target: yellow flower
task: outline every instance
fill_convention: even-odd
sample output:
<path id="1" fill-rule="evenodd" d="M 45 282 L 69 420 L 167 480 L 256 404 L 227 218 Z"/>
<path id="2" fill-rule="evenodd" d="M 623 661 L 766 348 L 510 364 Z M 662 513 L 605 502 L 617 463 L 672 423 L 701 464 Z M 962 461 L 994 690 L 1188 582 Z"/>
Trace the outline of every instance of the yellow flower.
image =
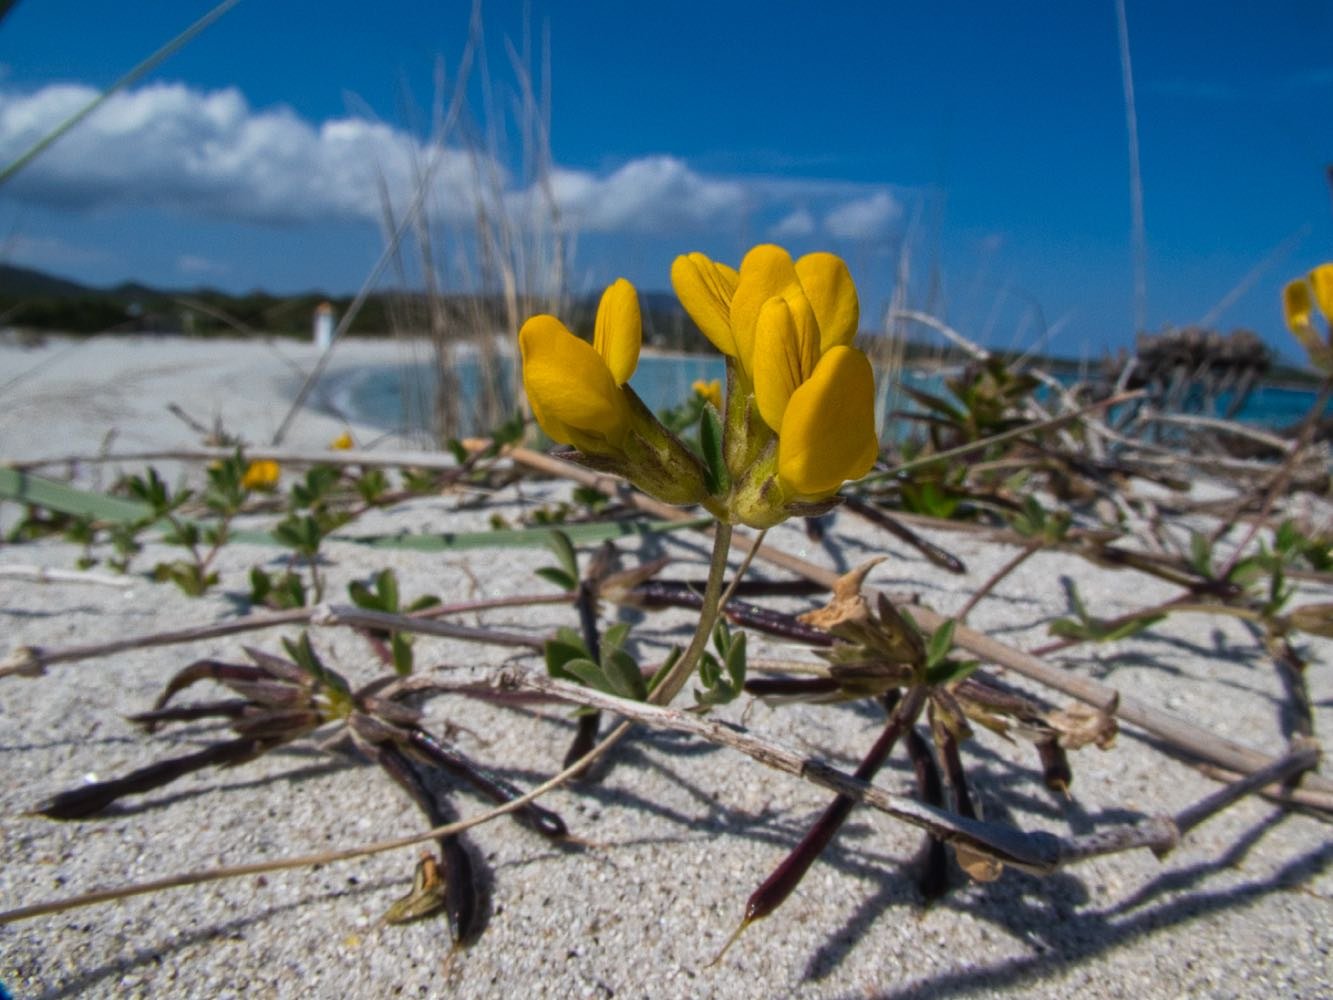
<path id="1" fill-rule="evenodd" d="M 270 491 L 274 489 L 279 479 L 280 471 L 279 465 L 276 461 L 267 459 L 251 461 L 241 479 L 241 486 L 248 490 Z"/>
<path id="2" fill-rule="evenodd" d="M 844 262 L 831 253 L 812 253 L 793 262 L 786 250 L 773 245 L 758 245 L 747 254 L 738 272 L 697 252 L 680 257 L 672 264 L 672 284 L 685 310 L 719 351 L 737 360 L 746 379 L 752 378 L 756 325 L 761 308 L 773 297 L 785 298 L 805 322 L 810 309 L 820 330 L 820 352 L 838 344 L 851 345 L 859 325 L 859 305 L 855 287 Z"/>
<path id="3" fill-rule="evenodd" d="M 722 408 L 722 391 L 720 379 L 707 380 L 699 379 L 692 382 L 692 391 L 697 395 L 713 405 L 720 412 Z"/>
<path id="4" fill-rule="evenodd" d="M 1326 263 L 1313 269 L 1307 277 L 1292 281 L 1285 286 L 1283 292 L 1284 316 L 1288 327 L 1305 349 L 1312 363 L 1323 371 L 1333 373 L 1333 263 Z M 1325 336 L 1321 336 L 1313 321 L 1316 309 L 1321 314 L 1325 328 Z"/>
<path id="5" fill-rule="evenodd" d="M 519 336 L 525 388 L 536 419 L 549 438 L 594 455 L 613 455 L 621 449 L 631 424 L 630 408 L 622 388 L 636 368 L 642 337 L 640 308 L 634 286 L 620 278 L 605 291 L 599 304 L 592 346 L 574 335 L 555 316 L 535 315 L 523 325 Z"/>
<path id="6" fill-rule="evenodd" d="M 635 288 L 621 278 L 606 290 L 599 304 L 592 345 L 575 336 L 555 317 L 541 314 L 526 321 L 519 333 L 524 385 L 535 418 L 549 437 L 579 449 L 569 458 L 592 468 L 622 476 L 644 491 L 670 504 L 712 503 L 706 467 L 675 435 L 662 425 L 627 383 L 636 368 L 641 346 L 641 315 Z"/>
<path id="7" fill-rule="evenodd" d="M 780 422 L 778 444 L 778 474 L 783 486 L 800 498 L 816 498 L 831 495 L 847 480 L 860 478 L 871 470 L 879 452 L 874 419 L 874 379 L 872 367 L 862 351 L 839 345 L 826 352 L 809 375 L 791 392 Z"/>
<path id="8" fill-rule="evenodd" d="M 345 430 L 328 445 L 331 450 L 350 450 L 355 447 L 355 443 L 350 431 Z"/>
<path id="9" fill-rule="evenodd" d="M 737 351 L 731 325 L 731 304 L 739 278 L 738 273 L 726 265 L 714 262 L 701 253 L 695 252 L 676 258 L 671 269 L 671 281 L 681 303 L 703 333 L 725 356 L 736 357 Z"/>
<path id="10" fill-rule="evenodd" d="M 778 436 L 776 472 L 787 496 L 805 501 L 829 496 L 847 479 L 858 478 L 870 470 L 879 451 L 874 422 L 874 374 L 865 355 L 851 346 L 859 326 L 859 300 L 845 262 L 830 253 L 809 254 L 794 262 L 785 249 L 763 244 L 749 251 L 737 273 L 697 253 L 676 259 L 672 269 L 673 285 L 686 310 L 714 344 L 736 361 L 742 391 L 751 392 L 760 418 Z"/>

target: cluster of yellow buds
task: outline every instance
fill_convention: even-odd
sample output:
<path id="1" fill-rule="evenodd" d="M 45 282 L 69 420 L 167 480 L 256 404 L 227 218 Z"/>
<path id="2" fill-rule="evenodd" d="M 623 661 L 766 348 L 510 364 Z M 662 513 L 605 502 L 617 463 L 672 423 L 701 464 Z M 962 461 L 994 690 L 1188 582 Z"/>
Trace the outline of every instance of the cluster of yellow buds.
<path id="1" fill-rule="evenodd" d="M 1313 269 L 1306 277 L 1289 282 L 1283 290 L 1283 304 L 1286 323 L 1306 351 L 1313 366 L 1327 374 L 1333 374 L 1333 263 L 1325 263 Z M 1322 316 L 1324 329 L 1322 337 L 1315 325 L 1314 314 L 1316 309 Z"/>
<path id="2" fill-rule="evenodd" d="M 721 403 L 721 438 L 716 454 L 699 457 L 661 425 L 627 384 L 636 366 L 641 343 L 641 318 L 635 288 L 622 278 L 606 290 L 599 307 L 592 346 L 575 336 L 552 315 L 533 316 L 520 331 L 524 383 L 536 420 L 552 439 L 576 447 L 580 462 L 622 475 L 647 493 L 674 504 L 701 504 L 724 521 L 766 528 L 790 516 L 826 511 L 843 482 L 867 474 L 879 453 L 874 420 L 874 380 L 870 362 L 852 343 L 858 328 L 860 304 L 845 262 L 830 253 L 810 254 L 795 261 L 779 246 L 761 245 L 748 252 L 738 270 L 695 253 L 679 257 L 672 266 L 671 279 L 681 303 L 708 339 L 727 357 L 727 392 Z"/>

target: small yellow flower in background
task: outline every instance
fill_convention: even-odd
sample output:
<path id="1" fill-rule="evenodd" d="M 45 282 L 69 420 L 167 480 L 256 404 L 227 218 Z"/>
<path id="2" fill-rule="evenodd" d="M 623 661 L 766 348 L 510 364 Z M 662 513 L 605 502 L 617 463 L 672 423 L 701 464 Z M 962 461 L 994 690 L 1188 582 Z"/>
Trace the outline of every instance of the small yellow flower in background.
<path id="1" fill-rule="evenodd" d="M 722 389 L 720 380 L 716 379 L 710 380 L 699 379 L 694 381 L 691 388 L 695 394 L 713 405 L 715 409 L 722 411 Z"/>
<path id="2" fill-rule="evenodd" d="M 250 462 L 241 480 L 242 487 L 248 490 L 270 491 L 276 487 L 280 474 L 279 464 L 275 460 L 262 459 Z"/>
<path id="3" fill-rule="evenodd" d="M 519 333 L 524 385 L 536 420 L 550 438 L 593 455 L 613 455 L 622 448 L 632 420 L 622 388 L 636 369 L 642 338 L 641 318 L 636 291 L 628 281 L 620 278 L 604 292 L 597 313 L 593 346 L 574 335 L 556 318 L 547 314 L 533 317 L 524 324 Z"/>
<path id="4" fill-rule="evenodd" d="M 328 445 L 331 450 L 351 450 L 355 448 L 355 442 L 350 431 L 345 430 Z"/>
<path id="5" fill-rule="evenodd" d="M 1305 349 L 1312 364 L 1325 373 L 1333 374 L 1333 263 L 1325 263 L 1312 270 L 1306 277 L 1289 282 L 1283 289 L 1284 316 L 1288 327 Z M 1314 322 L 1314 314 L 1317 309 L 1322 317 L 1325 332 L 1321 335 Z"/>

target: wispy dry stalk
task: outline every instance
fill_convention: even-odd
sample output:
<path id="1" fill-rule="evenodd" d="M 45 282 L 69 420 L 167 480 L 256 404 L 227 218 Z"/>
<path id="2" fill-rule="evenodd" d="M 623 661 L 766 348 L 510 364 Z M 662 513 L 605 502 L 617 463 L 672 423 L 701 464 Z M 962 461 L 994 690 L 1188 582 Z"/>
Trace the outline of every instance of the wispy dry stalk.
<path id="1" fill-rule="evenodd" d="M 962 623 L 981 600 L 1003 580 L 1029 558 L 1044 548 L 1042 541 L 1029 542 L 1029 543 L 987 579 L 972 595 L 955 616 L 956 620 Z"/>
<path id="2" fill-rule="evenodd" d="M 543 641 L 527 636 L 483 628 L 451 625 L 432 620 L 451 614 L 470 613 L 490 609 L 571 602 L 569 594 L 521 595 L 430 607 L 408 615 L 393 615 L 342 605 L 329 605 L 255 614 L 203 625 L 126 637 L 114 640 L 55 649 L 24 646 L 12 651 L 0 664 L 0 676 L 38 676 L 50 666 L 108 656 L 133 650 L 180 644 L 291 625 L 342 626 L 381 629 L 540 650 Z"/>

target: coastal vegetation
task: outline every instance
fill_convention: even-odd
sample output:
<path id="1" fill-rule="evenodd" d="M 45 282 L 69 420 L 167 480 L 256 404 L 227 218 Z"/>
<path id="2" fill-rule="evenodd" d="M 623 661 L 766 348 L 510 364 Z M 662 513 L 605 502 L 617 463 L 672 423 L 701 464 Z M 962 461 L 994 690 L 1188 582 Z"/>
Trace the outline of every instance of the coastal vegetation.
<path id="1" fill-rule="evenodd" d="M 217 636 L 219 654 L 181 666 L 154 703 L 132 718 L 148 738 L 163 726 L 221 719 L 233 734 L 194 752 L 52 794 L 32 808 L 49 818 L 77 822 L 207 767 L 234 767 L 296 741 L 351 745 L 422 809 L 430 832 L 311 857 L 203 872 L 5 911 L 3 923 L 156 888 L 362 855 L 428 839 L 438 848 L 418 861 L 412 888 L 384 917 L 388 922 L 445 914 L 456 949 L 483 934 L 486 885 L 459 834 L 504 812 L 576 853 L 583 849 L 578 826 L 535 801 L 556 787 L 587 788 L 594 760 L 609 759 L 631 724 L 674 729 L 825 786 L 837 796 L 740 910 L 740 929 L 775 912 L 826 850 L 858 801 L 923 830 L 923 860 L 911 875 L 923 900 L 1016 870 L 1046 874 L 1110 853 L 1147 847 L 1163 856 L 1200 823 L 1246 794 L 1333 813 L 1333 786 L 1314 772 L 1317 711 L 1307 684 L 1316 642 L 1333 637 L 1333 533 L 1299 499 L 1329 491 L 1326 449 L 1313 435 L 1329 385 L 1291 441 L 1267 437 L 1276 461 L 1232 458 L 1212 421 L 1183 427 L 1173 441 L 1145 435 L 1159 415 L 1140 408 L 1117 430 L 1104 420 L 1109 408 L 1142 398 L 1142 389 L 1089 402 L 1074 390 L 1038 398 L 1047 375 L 980 352 L 939 397 L 918 392 L 917 432 L 877 444 L 868 363 L 855 348 L 855 293 L 837 258 L 792 263 L 774 247 L 737 271 L 696 255 L 677 269 L 680 300 L 729 362 L 726 393 L 706 384 L 662 423 L 626 387 L 643 335 L 634 289 L 614 285 L 601 302 L 591 346 L 545 315 L 523 327 L 524 383 L 541 429 L 580 450 L 549 456 L 524 445 L 536 428 L 519 418 L 482 440 L 451 441 L 446 452 L 384 462 L 343 436 L 322 456 L 239 443 L 172 456 L 202 462 L 199 485 L 168 486 L 152 467 L 99 495 L 42 476 L 40 461 L 0 471 L 0 494 L 24 507 L 8 542 L 65 537 L 81 552 L 74 569 L 143 573 L 194 596 L 222 587 L 245 612 L 167 633 L 10 651 L 0 675 L 47 684 L 65 663 Z M 1173 621 L 1196 614 L 1243 621 L 1287 693 L 1276 722 L 1288 752 L 1271 758 L 1044 658 L 1149 633 L 1170 636 Z M 1111 753 L 1122 724 L 1148 731 L 1161 747 L 1225 777 L 1220 791 L 1171 814 L 1148 806 L 1081 835 L 1036 834 L 980 814 L 968 758 L 988 736 L 1031 743 L 1031 782 L 1059 799 L 1068 794 L 1085 748 Z M 844 518 L 967 581 L 969 569 L 949 548 L 950 532 L 978 533 L 1015 553 L 951 615 L 865 586 L 875 559 L 841 575 L 764 543 L 767 529 L 793 516 L 835 548 Z M 1049 552 L 1169 584 L 1175 595 L 1109 617 L 1071 588 L 1068 615 L 1049 620 L 1049 643 L 1020 650 L 965 623 L 1027 559 Z M 406 595 L 388 566 L 332 592 L 326 542 L 339 538 L 379 549 L 424 552 L 499 546 L 548 546 L 554 557 L 529 592 L 447 605 L 432 595 Z M 475 759 L 433 723 L 428 704 L 442 697 L 455 707 L 477 697 L 520 708 L 534 698 L 581 706 L 563 766 L 529 789 L 497 776 L 541 762 Z M 774 736 L 708 717 L 749 699 L 874 707 L 884 728 L 854 773 L 791 752 Z M 366 534 L 355 527 L 368 513 L 442 493 L 465 505 L 532 475 L 575 483 L 567 500 L 487 531 Z M 614 541 L 682 530 L 711 531 L 714 546 L 704 582 L 662 578 L 663 560 L 641 561 Z M 461 680 L 457 663 L 420 663 L 414 636 L 517 647 L 531 663 Z M 570 623 L 550 635 L 520 635 L 451 621 L 488 608 L 566 604 Z M 692 608 L 695 623 L 683 643 L 647 656 L 643 625 L 604 622 L 615 606 L 656 614 Z M 321 647 L 320 629 L 354 629 L 383 666 L 383 674 L 355 684 Z M 254 565 L 244 581 L 216 572 L 218 552 L 242 540 L 287 550 L 284 568 Z M 1319 364 L 1328 337 L 1326 302 L 1303 309 L 1293 298 L 1286 315 Z M 917 775 L 913 794 L 888 793 L 873 778 L 902 743 Z M 753 638 L 764 634 L 805 646 L 814 656 L 775 664 L 750 660 Z M 224 636 L 286 627 L 281 654 L 243 645 L 239 659 Z M 459 822 L 455 794 L 478 793 L 496 808 Z M 1202 474 L 1229 487 L 1215 498 L 1192 497 L 1185 477 Z M 180 694 L 210 680 L 230 697 L 182 704 Z M 751 559 L 780 567 L 787 575 L 750 577 Z M 179 553 L 140 567 L 143 548 Z M 625 720 L 606 733 L 604 714 Z M 688 686 L 692 704 L 671 705 Z M 733 544 L 746 556 L 733 570 Z"/>

